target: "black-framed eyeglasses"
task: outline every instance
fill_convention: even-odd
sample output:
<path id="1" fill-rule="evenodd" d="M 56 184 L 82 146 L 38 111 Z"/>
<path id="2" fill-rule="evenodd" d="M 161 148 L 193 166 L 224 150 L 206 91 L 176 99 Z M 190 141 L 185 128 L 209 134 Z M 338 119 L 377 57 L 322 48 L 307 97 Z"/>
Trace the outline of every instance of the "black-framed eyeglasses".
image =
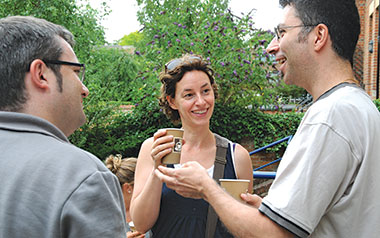
<path id="1" fill-rule="evenodd" d="M 45 64 L 49 64 L 64 65 L 74 66 L 79 67 L 79 70 L 75 70 L 81 82 L 83 82 L 85 78 L 85 64 L 79 63 L 70 62 L 66 61 L 56 60 L 42 60 Z"/>
<path id="2" fill-rule="evenodd" d="M 200 57 L 196 56 L 188 56 L 190 57 L 182 58 L 177 58 L 170 61 L 166 64 L 165 65 L 165 73 L 174 69 L 180 65 L 186 62 L 192 63 L 192 60 L 200 61 L 201 59 Z"/>
<path id="3" fill-rule="evenodd" d="M 281 40 L 281 39 L 283 35 L 284 29 L 294 28 L 301 27 L 314 27 L 318 25 L 305 25 L 301 24 L 303 25 L 295 25 L 291 26 L 281 25 L 276 26 L 274 29 L 275 34 L 276 38 L 277 41 Z"/>

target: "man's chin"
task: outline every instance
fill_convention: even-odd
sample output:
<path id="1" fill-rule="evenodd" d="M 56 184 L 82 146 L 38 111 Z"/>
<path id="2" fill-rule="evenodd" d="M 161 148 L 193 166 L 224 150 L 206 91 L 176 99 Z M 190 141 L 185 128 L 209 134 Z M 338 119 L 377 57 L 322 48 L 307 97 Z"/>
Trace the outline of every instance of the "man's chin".
<path id="1" fill-rule="evenodd" d="M 280 76 L 282 81 L 287 85 L 293 85 L 294 84 L 291 79 L 290 80 L 287 76 L 286 78 L 286 75 L 282 74 Z"/>

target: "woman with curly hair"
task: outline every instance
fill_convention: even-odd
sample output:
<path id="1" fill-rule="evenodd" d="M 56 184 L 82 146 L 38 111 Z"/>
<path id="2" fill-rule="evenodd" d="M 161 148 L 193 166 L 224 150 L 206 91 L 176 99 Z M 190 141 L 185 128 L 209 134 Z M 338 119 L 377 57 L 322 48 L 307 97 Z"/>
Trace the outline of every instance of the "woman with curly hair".
<path id="1" fill-rule="evenodd" d="M 210 120 L 212 116 L 218 89 L 214 77 L 214 73 L 209 64 L 200 56 L 186 55 L 180 58 L 174 59 L 167 63 L 164 70 L 160 75 L 161 87 L 160 105 L 163 111 L 172 122 L 182 124 L 184 142 L 181 153 L 180 164 L 167 166 L 178 168 L 191 161 L 197 161 L 213 178 L 216 154 L 219 141 L 225 141 L 225 155 L 224 178 L 233 179 L 245 179 L 250 181 L 248 192 L 252 192 L 252 166 L 249 154 L 241 145 L 232 142 L 210 131 Z M 160 129 L 151 137 L 142 144 L 138 158 L 135 179 L 135 186 L 132 198 L 131 214 L 137 229 L 141 231 L 152 229 L 153 237 L 163 237 L 167 238 L 174 237 L 205 237 L 209 205 L 205 200 L 185 198 L 179 195 L 174 191 L 165 186 L 155 174 L 155 170 L 161 163 L 161 159 L 170 152 L 173 145 L 172 136 L 166 134 L 166 129 Z M 221 222 L 215 218 L 214 237 L 232 237 Z"/>

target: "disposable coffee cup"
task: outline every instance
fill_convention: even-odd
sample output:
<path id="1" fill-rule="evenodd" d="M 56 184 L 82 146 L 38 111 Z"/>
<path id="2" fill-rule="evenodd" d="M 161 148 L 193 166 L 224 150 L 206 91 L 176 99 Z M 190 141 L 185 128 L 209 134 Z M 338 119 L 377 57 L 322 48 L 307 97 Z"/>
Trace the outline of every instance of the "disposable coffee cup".
<path id="1" fill-rule="evenodd" d="M 231 196 L 240 201 L 243 201 L 240 196 L 242 193 L 246 193 L 248 192 L 249 180 L 237 179 L 219 179 L 219 180 L 221 187 L 225 189 Z"/>
<path id="2" fill-rule="evenodd" d="M 165 164 L 179 164 L 180 162 L 180 157 L 182 148 L 183 140 L 183 135 L 184 131 L 183 129 L 173 128 L 166 128 L 167 135 L 172 135 L 173 137 L 174 146 L 172 148 L 172 152 L 162 158 L 162 163 Z"/>
<path id="3" fill-rule="evenodd" d="M 129 226 L 131 231 L 134 232 L 136 231 L 133 221 L 132 221 L 128 223 Z"/>

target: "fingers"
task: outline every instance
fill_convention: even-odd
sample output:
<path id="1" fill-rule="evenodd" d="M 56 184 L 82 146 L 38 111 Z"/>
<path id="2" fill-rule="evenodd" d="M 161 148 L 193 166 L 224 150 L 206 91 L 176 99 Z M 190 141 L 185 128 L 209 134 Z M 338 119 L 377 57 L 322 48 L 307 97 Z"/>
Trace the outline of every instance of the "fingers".
<path id="1" fill-rule="evenodd" d="M 152 148 L 151 155 L 151 156 L 154 161 L 161 162 L 161 159 L 166 155 L 171 152 L 174 145 L 173 141 L 172 143 L 171 141 L 170 143 L 168 143 L 160 145 L 154 145 L 154 143 Z"/>
<path id="2" fill-rule="evenodd" d="M 186 191 L 176 190 L 177 193 L 182 196 L 188 198 L 197 199 L 201 199 L 203 198 L 200 193 L 194 192 L 190 192 Z"/>
<path id="3" fill-rule="evenodd" d="M 127 234 L 127 238 L 141 238 L 145 237 L 145 234 L 141 234 L 141 233 L 137 231 L 133 232 L 132 231 L 128 231 Z"/>
<path id="4" fill-rule="evenodd" d="M 259 208 L 261 204 L 262 198 L 255 194 L 254 194 L 244 193 L 246 194 L 241 194 L 240 197 L 248 204 L 257 208 Z"/>
<path id="5" fill-rule="evenodd" d="M 192 168 L 190 167 L 196 168 L 201 170 L 205 170 L 204 169 L 198 162 L 194 161 L 191 161 L 184 163 L 182 167 L 185 168 Z"/>
<path id="6" fill-rule="evenodd" d="M 175 170 L 171 168 L 163 167 L 165 166 L 159 166 L 158 169 L 158 171 L 162 173 L 162 175 L 169 175 L 167 176 L 166 177 L 170 176 L 174 176 Z"/>
<path id="7" fill-rule="evenodd" d="M 163 182 L 165 182 L 168 186 L 177 184 L 176 183 L 176 178 L 171 176 L 175 175 L 174 174 L 174 169 L 163 167 L 165 166 L 158 166 L 158 167 L 154 172 L 157 177 Z"/>
<path id="8" fill-rule="evenodd" d="M 154 140 L 155 140 L 160 137 L 164 136 L 166 133 L 166 129 L 160 129 L 156 132 L 155 132 L 153 136 Z"/>
<path id="9" fill-rule="evenodd" d="M 177 180 L 176 172 L 175 169 L 163 167 L 164 166 L 159 166 L 155 171 L 156 176 L 163 182 L 165 182 L 167 187 L 175 191 L 180 195 L 184 197 L 196 199 L 198 199 L 202 198 L 202 196 L 197 190 L 192 188 L 192 187 Z"/>
<path id="10" fill-rule="evenodd" d="M 166 134 L 166 130 L 164 129 L 160 129 L 153 135 L 154 141 L 152 145 L 151 156 L 153 160 L 155 162 L 156 168 L 160 163 L 161 165 L 161 160 L 165 155 L 169 154 L 174 146 L 173 137 L 172 135 L 165 136 Z"/>

